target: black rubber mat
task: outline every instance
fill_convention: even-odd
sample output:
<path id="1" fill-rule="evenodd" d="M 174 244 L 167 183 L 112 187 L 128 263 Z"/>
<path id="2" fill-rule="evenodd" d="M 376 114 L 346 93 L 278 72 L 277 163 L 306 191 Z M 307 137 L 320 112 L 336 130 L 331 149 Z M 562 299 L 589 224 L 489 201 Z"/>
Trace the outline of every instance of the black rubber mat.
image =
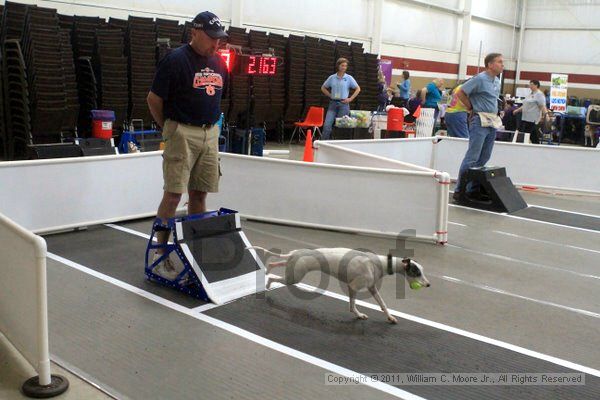
<path id="1" fill-rule="evenodd" d="M 535 220 L 570 226 L 571 227 L 582 228 L 591 230 L 600 231 L 600 217 L 572 213 L 568 212 L 531 206 L 515 212 L 510 215 L 512 215 Z"/>
<path id="2" fill-rule="evenodd" d="M 209 315 L 271 340 L 360 373 L 572 373 L 576 372 L 560 366 L 475 340 L 400 318 L 398 325 L 387 324 L 383 313 L 368 309 L 361 310 L 371 316 L 367 321 L 357 321 L 348 310 L 348 303 L 322 295 L 307 301 L 294 294 L 298 289 L 282 288 L 267 292 L 266 297 L 250 296 L 205 312 Z M 475 400 L 488 399 L 600 399 L 600 379 L 586 374 L 586 385 L 577 386 L 401 386 L 402 389 L 428 399 L 471 399 Z"/>
<path id="3" fill-rule="evenodd" d="M 48 251 L 67 259 L 139 288 L 186 307 L 193 308 L 207 303 L 169 288 L 161 286 L 147 280 L 144 274 L 144 261 L 147 242 L 144 238 L 139 237 L 104 226 L 93 226 L 86 230 L 45 236 L 48 247 Z"/>
<path id="4" fill-rule="evenodd" d="M 187 243 L 194 258 L 197 263 L 202 266 L 202 271 L 208 282 L 213 283 L 233 278 L 259 270 L 259 266 L 252 256 L 249 250 L 245 250 L 246 245 L 241 237 L 239 232 L 235 231 L 212 237 L 191 240 Z"/>

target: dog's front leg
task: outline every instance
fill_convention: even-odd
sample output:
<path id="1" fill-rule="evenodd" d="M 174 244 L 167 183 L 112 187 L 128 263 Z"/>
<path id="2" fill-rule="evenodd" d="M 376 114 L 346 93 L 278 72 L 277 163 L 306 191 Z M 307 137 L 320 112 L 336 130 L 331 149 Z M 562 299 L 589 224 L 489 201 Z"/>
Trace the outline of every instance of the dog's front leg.
<path id="1" fill-rule="evenodd" d="M 359 312 L 355 305 L 356 291 L 349 286 L 348 288 L 349 292 L 349 296 L 350 310 L 352 312 L 360 319 L 366 320 L 368 317 L 366 314 Z"/>
<path id="2" fill-rule="evenodd" d="M 369 290 L 372 295 L 380 306 L 382 310 L 385 314 L 386 315 L 389 322 L 395 324 L 397 323 L 397 319 L 393 316 L 391 315 L 378 290 L 376 286 L 372 286 L 374 287 L 369 288 Z"/>

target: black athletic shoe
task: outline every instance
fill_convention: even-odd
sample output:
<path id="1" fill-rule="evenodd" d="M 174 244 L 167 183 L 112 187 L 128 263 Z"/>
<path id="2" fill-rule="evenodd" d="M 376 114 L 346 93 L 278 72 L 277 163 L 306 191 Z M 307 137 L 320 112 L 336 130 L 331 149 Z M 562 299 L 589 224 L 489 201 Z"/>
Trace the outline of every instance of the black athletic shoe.
<path id="1" fill-rule="evenodd" d="M 454 191 L 452 198 L 455 203 L 456 203 L 460 202 L 461 196 L 461 192 L 457 191 Z"/>

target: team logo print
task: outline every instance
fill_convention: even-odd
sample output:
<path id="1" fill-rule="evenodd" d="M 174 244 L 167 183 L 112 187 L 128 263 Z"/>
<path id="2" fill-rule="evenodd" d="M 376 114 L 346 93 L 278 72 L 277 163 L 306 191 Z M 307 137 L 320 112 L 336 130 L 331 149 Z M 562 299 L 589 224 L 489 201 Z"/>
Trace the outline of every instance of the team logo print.
<path id="1" fill-rule="evenodd" d="M 193 87 L 196 89 L 204 90 L 208 96 L 214 96 L 217 90 L 222 90 L 223 86 L 223 79 L 221 75 L 210 68 L 206 68 L 195 74 L 193 82 Z"/>

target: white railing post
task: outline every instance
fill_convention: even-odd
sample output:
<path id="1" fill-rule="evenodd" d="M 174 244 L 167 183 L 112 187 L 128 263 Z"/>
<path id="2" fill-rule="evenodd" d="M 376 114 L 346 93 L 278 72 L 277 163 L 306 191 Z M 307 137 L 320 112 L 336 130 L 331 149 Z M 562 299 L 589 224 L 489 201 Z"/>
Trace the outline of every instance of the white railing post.
<path id="1" fill-rule="evenodd" d="M 449 197 L 449 188 L 451 180 L 450 175 L 444 171 L 440 173 L 436 173 L 436 178 L 439 184 L 438 197 L 438 208 L 436 230 L 435 234 L 437 239 L 437 244 L 446 244 L 448 240 L 448 219 Z"/>

